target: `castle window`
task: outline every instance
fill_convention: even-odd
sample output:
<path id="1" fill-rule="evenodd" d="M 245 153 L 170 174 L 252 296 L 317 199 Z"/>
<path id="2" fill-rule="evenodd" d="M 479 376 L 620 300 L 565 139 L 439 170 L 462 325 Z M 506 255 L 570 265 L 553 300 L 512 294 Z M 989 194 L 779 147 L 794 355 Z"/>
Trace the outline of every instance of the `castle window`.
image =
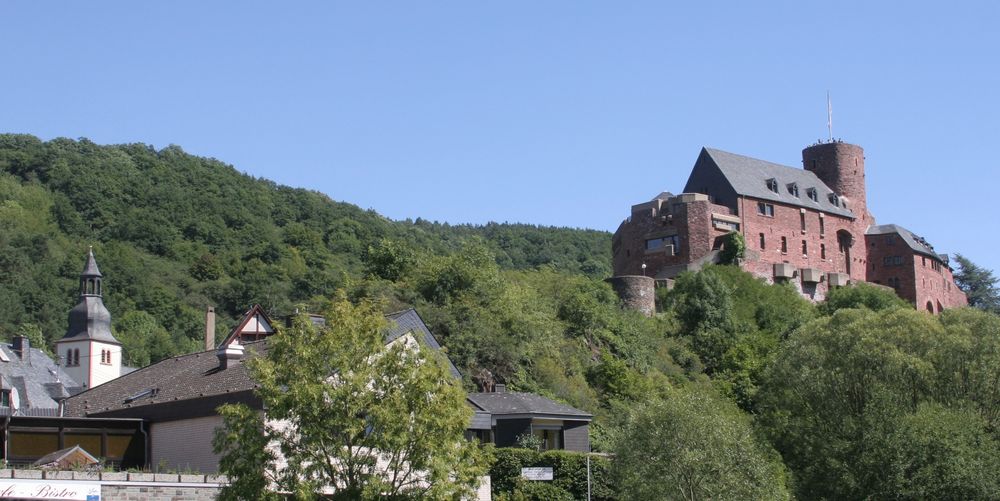
<path id="1" fill-rule="evenodd" d="M 787 253 L 787 240 L 785 236 L 781 237 L 781 252 L 783 253 Z"/>
<path id="2" fill-rule="evenodd" d="M 760 249 L 763 250 L 765 249 L 765 234 L 760 232 L 759 237 L 759 241 Z"/>
<path id="3" fill-rule="evenodd" d="M 807 197 L 812 200 L 818 202 L 818 193 L 816 189 L 814 188 L 808 188 L 807 191 Z"/>
<path id="4" fill-rule="evenodd" d="M 893 288 L 895 289 L 899 289 L 900 287 L 900 279 L 896 277 L 893 277 L 888 279 L 888 285 Z"/>
<path id="5" fill-rule="evenodd" d="M 883 264 L 886 266 L 898 266 L 903 264 L 903 260 L 902 256 L 885 256 L 883 259 Z"/>
<path id="6" fill-rule="evenodd" d="M 804 211 L 800 212 L 800 227 L 802 232 L 805 233 L 806 231 L 806 215 Z"/>
<path id="7" fill-rule="evenodd" d="M 819 216 L 819 232 L 822 237 L 825 233 L 825 221 L 822 213 Z"/>
<path id="8" fill-rule="evenodd" d="M 774 217 L 774 205 L 760 202 L 758 204 L 758 214 L 769 217 Z"/>
<path id="9" fill-rule="evenodd" d="M 806 240 L 802 240 L 802 253 L 804 256 L 808 254 L 807 247 L 807 242 Z"/>
<path id="10" fill-rule="evenodd" d="M 673 253 L 670 255 L 676 255 L 679 249 L 679 235 L 671 235 L 673 236 L 668 236 L 651 239 L 646 240 L 646 252 L 653 251 L 664 250 Z"/>
<path id="11" fill-rule="evenodd" d="M 886 241 L 886 245 L 890 245 L 888 246 L 894 245 L 895 241 L 895 235 L 887 235 L 885 241 Z"/>
<path id="12" fill-rule="evenodd" d="M 799 193 L 799 189 L 796 183 L 791 183 L 787 185 L 787 187 L 788 193 L 797 198 L 800 196 Z"/>
<path id="13" fill-rule="evenodd" d="M 766 181 L 768 189 L 774 193 L 778 193 L 779 189 L 778 187 L 778 183 L 775 178 L 771 178 Z"/>
<path id="14" fill-rule="evenodd" d="M 839 206 L 839 199 L 837 195 L 831 192 L 828 196 L 829 202 L 835 206 Z"/>
<path id="15" fill-rule="evenodd" d="M 821 244 L 820 247 L 821 255 L 821 259 L 826 259 L 826 253 L 825 244 Z"/>
<path id="16" fill-rule="evenodd" d="M 923 257 L 922 255 L 922 266 L 925 267 L 926 267 L 926 257 Z"/>

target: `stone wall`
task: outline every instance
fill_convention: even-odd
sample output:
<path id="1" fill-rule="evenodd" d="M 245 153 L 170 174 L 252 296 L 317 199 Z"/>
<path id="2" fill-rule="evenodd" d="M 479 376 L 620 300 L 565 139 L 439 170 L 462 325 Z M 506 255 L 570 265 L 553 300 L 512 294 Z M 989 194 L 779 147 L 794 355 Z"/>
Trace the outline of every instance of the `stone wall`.
<path id="1" fill-rule="evenodd" d="M 655 282 L 653 278 L 644 276 L 618 276 L 607 279 L 621 300 L 624 308 L 638 311 L 648 316 L 652 316 L 655 312 Z"/>
<path id="2" fill-rule="evenodd" d="M 222 486 L 227 480 L 225 476 L 211 475 L 194 475 L 112 472 L 18 470 L 2 469 L 0 473 L 0 485 L 13 486 L 28 484 L 34 485 L 51 481 L 54 490 L 71 489 L 77 486 L 82 487 L 100 486 L 100 501 L 207 501 L 216 499 Z M 52 498 L 67 498 L 56 496 Z"/>

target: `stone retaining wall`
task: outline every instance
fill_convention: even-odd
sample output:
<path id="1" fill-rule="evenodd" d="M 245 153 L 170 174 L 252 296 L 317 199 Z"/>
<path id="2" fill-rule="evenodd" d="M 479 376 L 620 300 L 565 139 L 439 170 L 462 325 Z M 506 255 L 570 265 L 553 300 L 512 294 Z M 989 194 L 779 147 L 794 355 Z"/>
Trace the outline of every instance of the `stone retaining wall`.
<path id="1" fill-rule="evenodd" d="M 150 473 L 65 471 L 20 470 L 0 469 L 0 483 L 10 480 L 15 483 L 21 480 L 26 482 L 51 480 L 63 486 L 71 486 L 75 482 L 99 483 L 101 488 L 100 501 L 207 501 L 216 499 L 221 488 L 228 480 L 224 475 L 205 475 Z"/>

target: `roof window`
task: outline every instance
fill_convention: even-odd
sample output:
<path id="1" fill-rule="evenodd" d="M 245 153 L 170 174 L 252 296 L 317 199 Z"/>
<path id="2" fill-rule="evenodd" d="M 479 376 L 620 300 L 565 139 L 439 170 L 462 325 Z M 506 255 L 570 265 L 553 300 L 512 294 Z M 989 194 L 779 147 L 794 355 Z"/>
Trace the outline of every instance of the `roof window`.
<path id="1" fill-rule="evenodd" d="M 766 181 L 767 185 L 767 188 L 771 191 L 775 193 L 779 193 L 778 183 L 775 178 L 771 178 Z"/>
<path id="2" fill-rule="evenodd" d="M 816 189 L 814 188 L 809 188 L 805 191 L 807 192 L 807 197 L 812 200 L 818 202 L 818 194 Z"/>
<path id="3" fill-rule="evenodd" d="M 788 193 L 797 198 L 799 198 L 800 194 L 799 193 L 799 189 L 796 183 L 791 183 L 787 185 L 787 187 Z"/>
<path id="4" fill-rule="evenodd" d="M 839 200 L 838 196 L 834 193 L 830 193 L 828 196 L 829 202 L 835 206 L 839 206 Z"/>

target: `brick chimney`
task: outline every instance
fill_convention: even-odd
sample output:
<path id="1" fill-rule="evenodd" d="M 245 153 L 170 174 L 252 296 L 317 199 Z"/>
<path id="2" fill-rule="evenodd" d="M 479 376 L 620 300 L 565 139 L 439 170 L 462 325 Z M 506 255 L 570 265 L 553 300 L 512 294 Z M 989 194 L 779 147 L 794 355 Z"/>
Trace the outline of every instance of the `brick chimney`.
<path id="1" fill-rule="evenodd" d="M 24 360 L 28 358 L 30 349 L 30 342 L 28 338 L 24 336 L 15 336 L 12 340 L 12 350 L 20 359 Z"/>
<path id="2" fill-rule="evenodd" d="M 207 351 L 215 348 L 215 316 L 214 307 L 209 306 L 206 311 L 205 330 L 205 350 Z"/>

